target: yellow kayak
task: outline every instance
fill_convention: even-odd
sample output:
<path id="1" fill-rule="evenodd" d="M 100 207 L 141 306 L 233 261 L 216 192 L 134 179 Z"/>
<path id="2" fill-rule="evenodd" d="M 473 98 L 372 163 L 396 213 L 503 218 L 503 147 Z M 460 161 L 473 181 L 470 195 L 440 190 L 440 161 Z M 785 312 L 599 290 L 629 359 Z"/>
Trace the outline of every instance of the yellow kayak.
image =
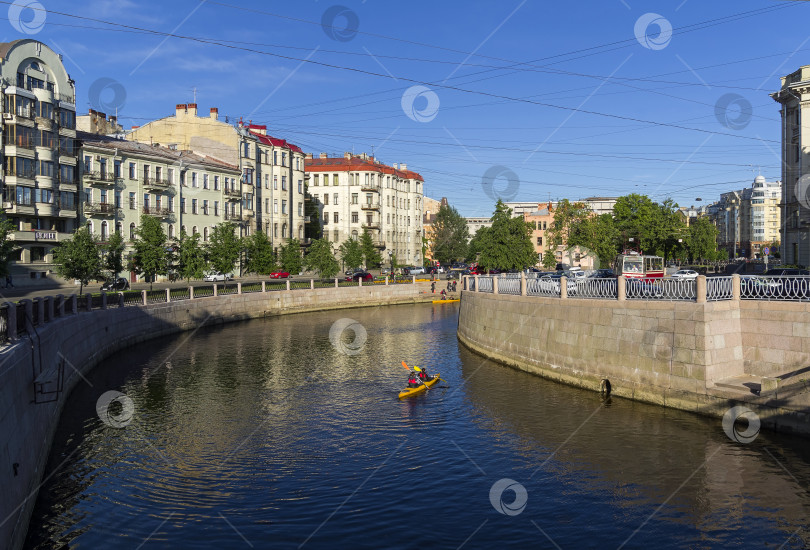
<path id="1" fill-rule="evenodd" d="M 433 300 L 432 303 L 437 304 L 449 303 L 458 302 L 461 300 L 459 299 L 447 299 L 443 300 Z"/>
<path id="2" fill-rule="evenodd" d="M 406 388 L 401 391 L 397 397 L 402 398 L 410 396 L 426 391 L 426 386 L 431 386 L 439 381 L 439 375 L 438 373 L 434 375 L 432 379 L 425 382 L 425 383 L 413 388 Z"/>

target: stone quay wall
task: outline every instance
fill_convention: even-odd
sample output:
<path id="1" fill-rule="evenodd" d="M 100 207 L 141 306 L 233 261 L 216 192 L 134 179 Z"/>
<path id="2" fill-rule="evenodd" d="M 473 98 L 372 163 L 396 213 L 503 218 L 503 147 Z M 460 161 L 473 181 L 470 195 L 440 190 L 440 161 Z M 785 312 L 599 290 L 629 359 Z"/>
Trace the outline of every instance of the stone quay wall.
<path id="1" fill-rule="evenodd" d="M 3 494 L 0 500 L 0 548 L 16 549 L 22 547 L 39 487 L 51 476 L 60 473 L 44 471 L 52 440 L 64 403 L 72 388 L 96 365 L 112 353 L 154 338 L 222 323 L 301 312 L 412 303 L 435 300 L 436 295 L 430 293 L 430 283 L 393 284 L 316 288 L 224 295 L 125 307 L 123 296 L 106 295 L 114 306 L 84 311 L 76 298 L 27 302 L 28 312 L 39 309 L 38 319 L 50 319 L 33 327 L 28 314 L 28 333 L 16 334 L 18 306 L 8 304 L 7 330 L 11 341 L 0 352 L 0 484 Z M 62 392 L 51 393 L 56 387 L 61 372 Z M 144 291 L 143 302 L 148 301 Z"/>
<path id="2" fill-rule="evenodd" d="M 474 351 L 499 362 L 563 383 L 601 392 L 609 381 L 610 394 L 711 416 L 722 416 L 734 405 L 743 405 L 757 413 L 763 427 L 810 436 L 810 371 L 810 334 L 810 305 L 806 302 L 739 300 L 739 280 L 735 280 L 735 292 L 731 300 L 700 302 L 700 282 L 697 301 L 626 300 L 621 286 L 618 299 L 589 299 L 565 297 L 526 296 L 524 280 L 521 293 L 498 294 L 498 283 L 489 286 L 470 280 L 462 294 L 458 332 L 459 340 Z M 748 379 L 757 392 L 744 387 Z"/>

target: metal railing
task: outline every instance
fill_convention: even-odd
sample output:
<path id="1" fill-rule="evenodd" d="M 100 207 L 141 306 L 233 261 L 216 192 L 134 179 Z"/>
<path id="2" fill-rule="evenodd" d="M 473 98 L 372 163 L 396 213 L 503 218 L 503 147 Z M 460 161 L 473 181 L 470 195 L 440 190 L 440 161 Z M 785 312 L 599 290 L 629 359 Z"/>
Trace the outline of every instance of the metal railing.
<path id="1" fill-rule="evenodd" d="M 491 293 L 494 291 L 493 286 L 493 281 L 491 277 L 486 277 L 482 278 L 479 278 L 478 283 L 478 292 L 482 292 Z"/>
<path id="2" fill-rule="evenodd" d="M 626 283 L 626 295 L 627 299 L 646 299 L 675 301 L 680 300 L 687 300 L 695 301 L 697 297 L 695 280 L 677 279 L 628 279 Z"/>
<path id="3" fill-rule="evenodd" d="M 576 282 L 576 290 L 575 297 L 589 299 L 617 299 L 618 295 L 618 290 L 617 279 L 613 278 L 586 278 Z"/>
<path id="4" fill-rule="evenodd" d="M 707 301 L 713 301 L 730 300 L 733 296 L 733 278 L 729 276 L 725 276 L 721 277 L 712 277 L 706 279 L 707 287 Z"/>
<path id="5" fill-rule="evenodd" d="M 561 293 L 560 291 L 561 287 L 559 280 L 547 278 L 538 278 L 534 279 L 527 279 L 527 295 L 553 297 L 560 297 Z"/>
<path id="6" fill-rule="evenodd" d="M 810 276 L 781 276 L 777 277 L 763 276 L 742 276 L 740 284 L 740 299 L 780 300 L 785 301 L 810 301 Z"/>
<path id="7" fill-rule="evenodd" d="M 505 294 L 520 295 L 521 293 L 521 287 L 519 279 L 509 278 L 504 278 L 498 281 L 499 293 Z"/>

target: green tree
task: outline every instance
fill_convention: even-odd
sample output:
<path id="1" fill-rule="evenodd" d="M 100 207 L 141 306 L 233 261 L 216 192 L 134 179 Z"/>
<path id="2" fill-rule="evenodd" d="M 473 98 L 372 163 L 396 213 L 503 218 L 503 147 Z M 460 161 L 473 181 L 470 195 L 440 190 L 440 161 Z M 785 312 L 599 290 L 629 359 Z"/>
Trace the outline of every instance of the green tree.
<path id="1" fill-rule="evenodd" d="M 197 279 L 202 278 L 208 268 L 208 262 L 205 256 L 205 252 L 200 244 L 200 234 L 198 233 L 191 235 L 186 234 L 185 231 L 181 231 L 178 252 L 178 271 L 181 277 L 190 282 L 192 278 Z"/>
<path id="2" fill-rule="evenodd" d="M 232 273 L 237 262 L 242 249 L 240 239 L 236 233 L 236 225 L 232 222 L 224 222 L 214 226 L 211 232 L 207 249 L 207 253 L 208 261 L 213 269 L 220 273 L 227 274 Z"/>
<path id="3" fill-rule="evenodd" d="M 455 208 L 442 204 L 430 229 L 430 239 L 432 243 L 432 252 L 433 258 L 443 264 L 449 264 L 463 259 L 468 256 L 468 243 L 470 239 L 469 231 L 466 221 Z"/>
<path id="4" fill-rule="evenodd" d="M 292 274 L 297 274 L 301 272 L 303 264 L 300 248 L 300 242 L 296 239 L 290 239 L 288 243 L 281 247 L 279 254 L 279 259 L 283 270 Z"/>
<path id="5" fill-rule="evenodd" d="M 499 269 L 503 270 L 520 269 L 535 264 L 538 258 L 531 240 L 531 226 L 520 217 L 515 219 L 511 215 L 511 211 L 499 198 L 492 219 L 492 226 L 483 235 L 482 248 L 479 257 L 479 265 L 485 269 Z"/>
<path id="6" fill-rule="evenodd" d="M 476 232 L 469 242 L 466 257 L 467 262 L 476 262 L 483 248 L 483 244 L 488 238 L 487 234 L 490 229 L 491 228 L 482 226 Z"/>
<path id="7" fill-rule="evenodd" d="M 110 237 L 103 249 L 103 269 L 109 272 L 111 278 L 115 279 L 124 268 L 124 256 L 125 244 L 122 235 L 118 232 L 114 232 Z"/>
<path id="8" fill-rule="evenodd" d="M 250 236 L 244 239 L 244 246 L 246 253 L 246 271 L 252 273 L 266 275 L 272 272 L 276 269 L 276 262 L 275 255 L 272 244 L 266 234 L 262 231 L 256 231 Z"/>
<path id="9" fill-rule="evenodd" d="M 99 276 L 102 268 L 102 261 L 101 252 L 95 237 L 90 232 L 88 228 L 82 227 L 73 234 L 72 238 L 59 244 L 54 253 L 54 260 L 56 264 L 56 272 L 65 279 L 74 279 L 80 281 L 80 295 L 83 291 L 83 287 L 93 278 Z"/>
<path id="10" fill-rule="evenodd" d="M 610 214 L 603 214 L 599 216 L 591 215 L 579 221 L 572 227 L 567 246 L 577 246 L 584 247 L 592 251 L 598 258 L 601 266 L 610 266 L 617 255 L 618 244 L 620 240 L 620 235 Z"/>
<path id="11" fill-rule="evenodd" d="M 317 272 L 321 278 L 332 278 L 339 272 L 339 265 L 334 253 L 333 248 L 331 243 L 325 239 L 316 239 L 311 245 L 305 258 L 306 268 Z"/>
<path id="12" fill-rule="evenodd" d="M 716 227 L 709 219 L 704 217 L 694 220 L 689 227 L 686 248 L 690 262 L 695 262 L 701 260 L 714 260 L 716 256 L 718 231 Z"/>
<path id="13" fill-rule="evenodd" d="M 544 255 L 543 260 L 544 267 L 551 269 L 555 267 L 557 262 L 555 253 L 559 247 L 568 248 L 572 246 L 579 245 L 591 248 L 585 241 L 591 241 L 591 234 L 595 226 L 585 228 L 585 225 L 592 216 L 592 212 L 585 203 L 579 202 L 572 203 L 566 199 L 562 199 L 558 204 L 554 212 L 554 219 L 545 234 L 547 241 L 547 251 Z"/>
<path id="14" fill-rule="evenodd" d="M 165 275 L 168 271 L 170 257 L 167 247 L 167 238 L 159 219 L 148 215 L 141 215 L 140 224 L 136 231 L 136 237 L 133 243 L 132 267 L 138 273 L 150 278 L 150 290 L 157 275 Z"/>
<path id="15" fill-rule="evenodd" d="M 12 253 L 19 248 L 12 239 L 9 238 L 11 233 L 16 230 L 13 222 L 7 218 L 4 210 L 0 210 L 0 275 L 4 276 L 9 274 L 9 263 Z"/>
<path id="16" fill-rule="evenodd" d="M 358 240 L 350 237 L 339 246 L 339 250 L 344 266 L 349 269 L 354 269 L 359 267 L 363 262 L 363 250 Z"/>
<path id="17" fill-rule="evenodd" d="M 372 268 L 378 268 L 382 261 L 381 255 L 380 254 L 374 243 L 368 228 L 364 228 L 360 240 L 360 247 L 364 263 L 367 269 Z"/>

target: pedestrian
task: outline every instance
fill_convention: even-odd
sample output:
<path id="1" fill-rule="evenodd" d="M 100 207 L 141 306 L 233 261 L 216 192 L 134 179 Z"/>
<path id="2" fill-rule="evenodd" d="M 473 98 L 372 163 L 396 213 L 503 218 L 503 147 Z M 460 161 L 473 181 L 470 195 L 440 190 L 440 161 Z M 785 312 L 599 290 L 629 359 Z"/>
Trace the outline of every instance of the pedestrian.
<path id="1" fill-rule="evenodd" d="M 431 292 L 434 293 L 435 293 L 435 282 L 434 280 L 431 284 Z"/>
<path id="2" fill-rule="evenodd" d="M 12 277 L 9 273 L 6 277 L 6 288 L 14 288 L 14 286 L 12 281 Z"/>
<path id="3" fill-rule="evenodd" d="M 452 291 L 455 292 L 456 292 L 457 288 L 457 282 L 455 279 L 452 283 Z"/>

